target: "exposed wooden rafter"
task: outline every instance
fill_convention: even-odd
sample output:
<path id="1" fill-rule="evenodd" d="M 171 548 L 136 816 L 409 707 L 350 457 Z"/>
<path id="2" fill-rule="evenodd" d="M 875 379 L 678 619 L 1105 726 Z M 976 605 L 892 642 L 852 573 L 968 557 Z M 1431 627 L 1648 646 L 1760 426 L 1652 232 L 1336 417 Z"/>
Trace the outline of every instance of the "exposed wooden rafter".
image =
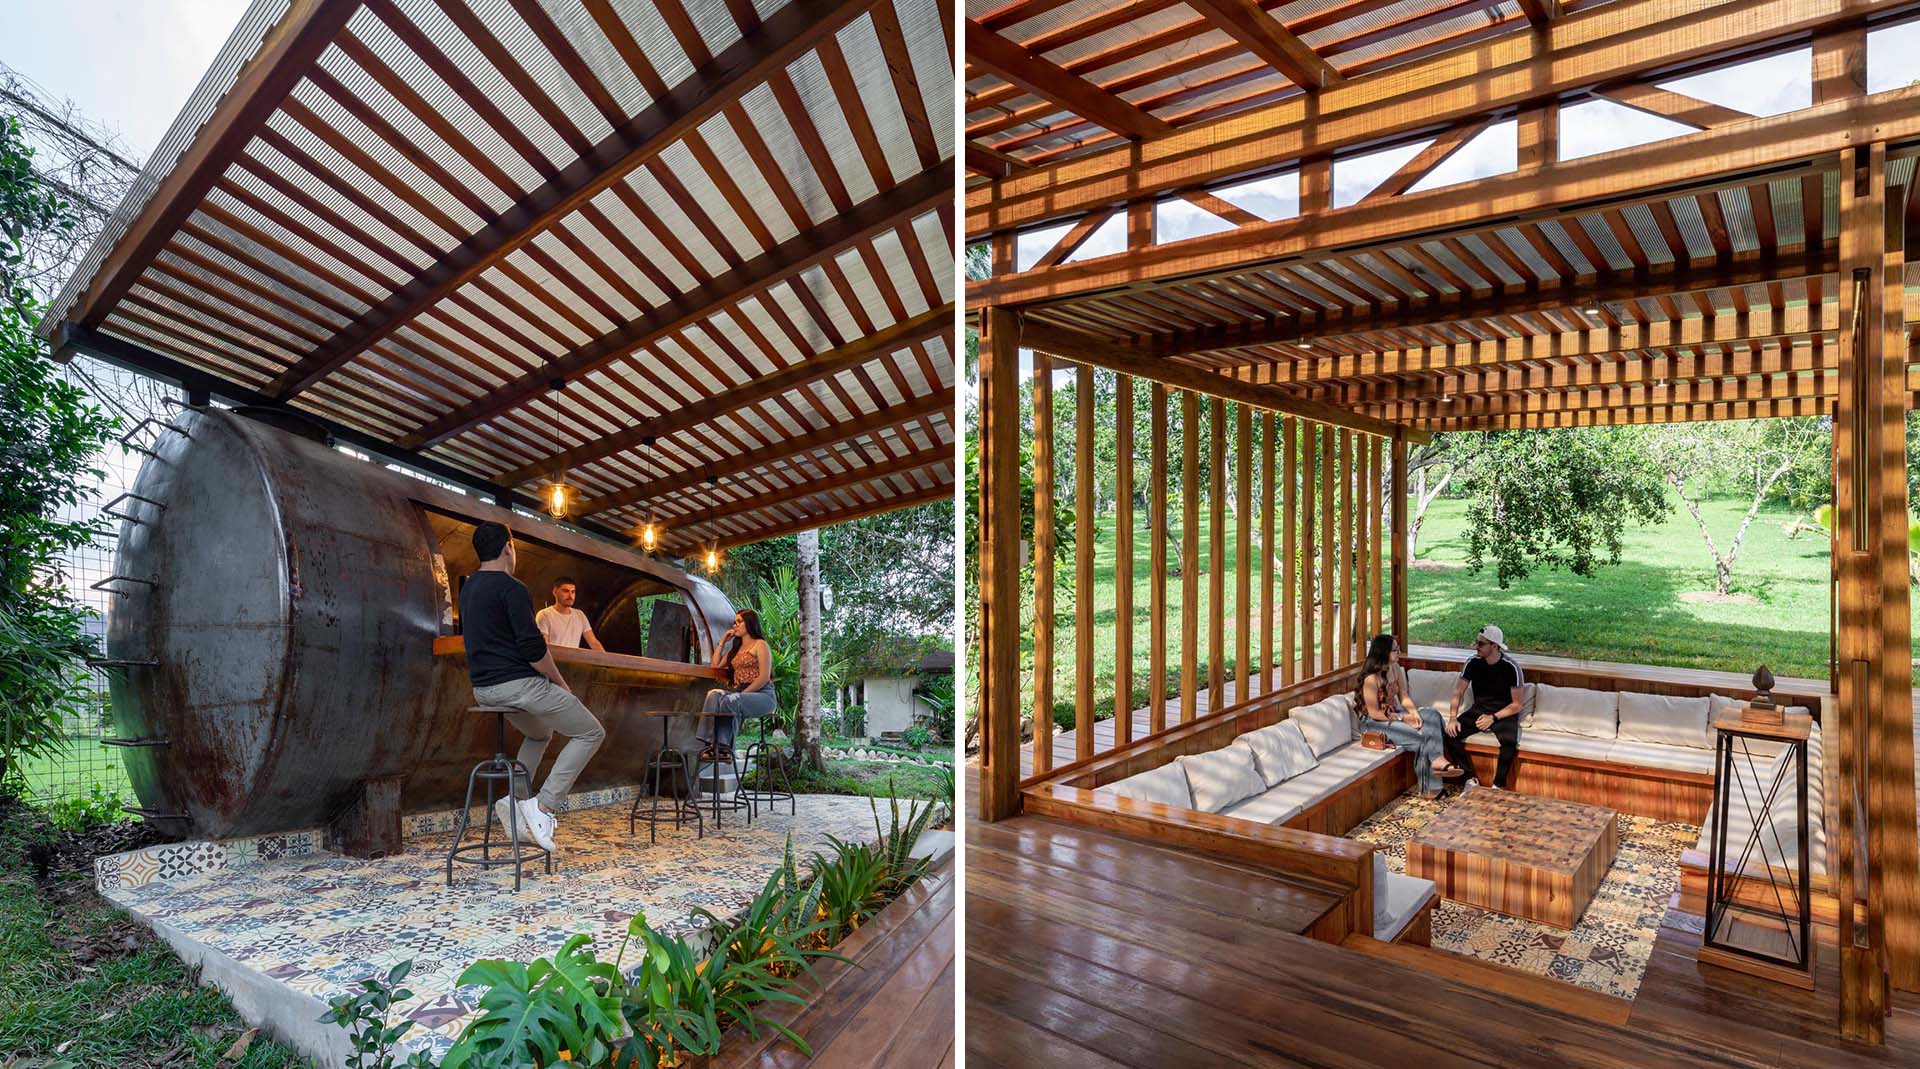
<path id="1" fill-rule="evenodd" d="M 1448 51 L 1330 86 L 1310 101 L 1300 96 L 1183 129 L 1140 150 L 1122 146 L 1062 162 L 969 194 L 965 229 L 970 237 L 1139 200 L 1150 200 L 1193 186 L 1215 186 L 1256 168 L 1275 169 L 1292 160 L 1372 143 L 1442 123 L 1458 122 L 1603 85 L 1636 80 L 1670 68 L 1859 21 L 1872 6 L 1852 0 L 1762 0 L 1677 9 L 1667 0 L 1616 0 L 1555 19 L 1540 33 L 1504 34 L 1470 50 Z"/>
<path id="2" fill-rule="evenodd" d="M 952 172 L 943 167 L 922 173 L 855 207 L 852 211 L 778 245 L 753 260 L 652 310 L 648 317 L 624 325 L 564 357 L 420 428 L 406 439 L 411 448 L 424 448 L 443 442 L 548 390 L 556 379 L 563 381 L 594 371 L 665 336 L 766 291 L 774 285 L 921 214 L 937 210 L 952 196 Z"/>
<path id="3" fill-rule="evenodd" d="M 813 47 L 870 6 L 875 0 L 797 0 L 765 22 L 760 33 L 746 35 L 596 144 L 591 151 L 493 217 L 453 249 L 440 253 L 431 265 L 279 376 L 269 391 L 283 399 L 299 393 L 501 262 L 508 254 L 653 158 Z"/>
<path id="4" fill-rule="evenodd" d="M 969 19 L 965 30 L 968 64 L 986 71 L 1123 136 L 1142 140 L 1168 136 L 1174 128 L 1121 98 L 1111 94 Z"/>
<path id="5" fill-rule="evenodd" d="M 1312 92 L 1344 80 L 1339 73 L 1296 35 L 1252 0 L 1187 0 L 1187 5 L 1304 90 Z"/>

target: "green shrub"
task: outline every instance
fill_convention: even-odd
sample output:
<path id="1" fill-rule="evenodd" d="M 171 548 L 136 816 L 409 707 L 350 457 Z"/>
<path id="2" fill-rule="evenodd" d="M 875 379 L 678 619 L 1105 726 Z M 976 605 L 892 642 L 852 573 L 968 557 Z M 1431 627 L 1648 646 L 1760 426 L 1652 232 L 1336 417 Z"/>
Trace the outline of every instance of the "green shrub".
<path id="1" fill-rule="evenodd" d="M 933 742 L 932 734 L 926 727 L 916 724 L 907 728 L 903 733 L 903 740 L 908 748 L 914 750 L 922 750 L 928 748 Z"/>
<path id="2" fill-rule="evenodd" d="M 861 706 L 849 706 L 842 711 L 840 721 L 841 728 L 849 738 L 861 737 L 865 736 L 867 711 Z"/>
<path id="3" fill-rule="evenodd" d="M 61 831 L 81 831 L 91 827 L 123 822 L 127 816 L 122 808 L 122 799 L 117 791 L 110 791 L 97 783 L 91 785 L 87 795 L 62 798 L 46 807 L 47 816 L 53 827 Z"/>
<path id="4" fill-rule="evenodd" d="M 394 965 L 385 978 L 369 977 L 360 981 L 363 991 L 357 995 L 341 996 L 329 1000 L 329 1013 L 319 1019 L 348 1029 L 353 1051 L 345 1063 L 346 1069 L 390 1069 L 394 1066 L 393 1047 L 412 1027 L 411 1021 L 388 1026 L 389 1011 L 393 1005 L 413 997 L 414 991 L 400 986 L 413 967 L 413 960 L 407 960 Z M 432 1069 L 431 1057 L 426 1051 L 414 1051 L 403 1064 L 411 1069 Z"/>

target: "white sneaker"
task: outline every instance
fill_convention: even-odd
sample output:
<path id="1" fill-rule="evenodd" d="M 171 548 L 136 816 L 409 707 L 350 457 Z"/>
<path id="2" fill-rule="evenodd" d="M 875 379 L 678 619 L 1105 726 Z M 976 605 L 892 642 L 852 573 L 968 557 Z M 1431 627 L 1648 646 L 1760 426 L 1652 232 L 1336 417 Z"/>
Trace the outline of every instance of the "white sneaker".
<path id="1" fill-rule="evenodd" d="M 508 831 L 510 818 L 509 806 L 512 801 L 511 795 L 497 799 L 493 805 L 493 814 L 504 834 Z"/>
<path id="2" fill-rule="evenodd" d="M 1462 782 L 1462 793 L 1468 790 L 1481 786 L 1480 781 L 1475 777 L 1470 776 Z"/>
<path id="3" fill-rule="evenodd" d="M 537 799 L 526 799 L 518 803 L 521 826 L 536 844 L 549 851 L 555 850 L 552 834 L 557 824 L 554 816 L 542 810 Z"/>

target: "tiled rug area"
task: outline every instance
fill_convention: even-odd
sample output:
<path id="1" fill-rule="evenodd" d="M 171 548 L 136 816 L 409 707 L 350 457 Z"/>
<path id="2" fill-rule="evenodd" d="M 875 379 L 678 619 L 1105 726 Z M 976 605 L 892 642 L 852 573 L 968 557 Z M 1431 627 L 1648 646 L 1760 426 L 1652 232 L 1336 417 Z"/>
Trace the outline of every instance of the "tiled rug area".
<path id="1" fill-rule="evenodd" d="M 1679 854 L 1696 843 L 1700 827 L 1621 814 L 1617 817 L 1620 840 L 1617 857 L 1578 925 L 1571 932 L 1442 899 L 1433 916 L 1432 946 L 1574 984 L 1603 994 L 1632 999 L 1639 988 L 1670 898 L 1679 888 Z M 1405 873 L 1405 843 L 1458 796 L 1452 794 L 1432 803 L 1409 793 L 1349 832 L 1349 837 L 1374 843 L 1385 854 L 1391 871 Z"/>
<path id="2" fill-rule="evenodd" d="M 456 867 L 454 887 L 444 885 L 445 832 L 409 837 L 403 855 L 369 862 L 323 852 L 102 889 L 117 904 L 172 926 L 261 974 L 322 1000 L 356 989 L 356 981 L 410 958 L 416 963 L 407 983 L 417 996 L 396 1011 L 418 1025 L 402 1042 L 443 1054 L 472 1012 L 479 989 L 456 990 L 455 977 L 477 959 L 494 957 L 525 961 L 555 952 L 573 932 L 594 933 L 596 950 L 611 961 L 630 917 L 641 910 L 658 931 L 690 931 L 689 912 L 699 905 L 724 918 L 744 907 L 780 863 L 790 833 L 799 860 L 828 848 L 827 836 L 870 842 L 877 837 L 869 798 L 801 795 L 797 814 L 761 813 L 750 826 L 729 816 L 723 833 L 696 839 L 692 826 L 660 828 L 658 843 L 649 845 L 645 824 L 629 837 L 626 804 L 607 805 L 562 816 L 553 876 L 530 864 L 520 892 L 513 893 L 511 870 Z"/>

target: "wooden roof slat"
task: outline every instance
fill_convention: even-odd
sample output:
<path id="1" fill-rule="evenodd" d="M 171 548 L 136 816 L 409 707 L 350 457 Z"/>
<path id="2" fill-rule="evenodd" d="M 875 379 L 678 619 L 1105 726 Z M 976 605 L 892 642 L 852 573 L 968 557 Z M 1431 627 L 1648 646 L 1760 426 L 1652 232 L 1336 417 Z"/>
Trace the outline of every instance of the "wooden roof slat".
<path id="1" fill-rule="evenodd" d="M 1606 87 L 1596 91 L 1596 95 L 1634 109 L 1702 129 L 1714 128 L 1752 119 L 1754 115 L 1642 82 Z"/>
<path id="2" fill-rule="evenodd" d="M 1075 114 L 1124 136 L 1143 140 L 1172 134 L 1173 128 L 1131 104 L 1070 73 L 969 19 L 966 26 L 967 57 L 969 64 L 991 72 L 1033 94 L 1052 101 Z"/>
<path id="3" fill-rule="evenodd" d="M 1313 100 L 1287 100 L 1186 129 L 1155 142 L 1144 155 L 1123 146 L 1067 161 L 968 194 L 966 231 L 974 236 L 1231 179 L 1244 172 L 1252 161 L 1269 168 L 1309 153 L 1334 152 L 1440 123 L 1476 118 L 1498 110 L 1596 86 L 1630 80 L 1684 63 L 1801 35 L 1858 18 L 1857 13 L 1785 0 L 1759 0 L 1698 11 L 1678 20 L 1667 0 L 1614 0 L 1557 19 L 1541 33 L 1505 33 L 1476 48 L 1456 50 L 1328 87 Z M 1583 43 L 1579 49 L 1556 54 L 1561 41 Z"/>
<path id="4" fill-rule="evenodd" d="M 231 160 L 242 152 L 246 144 L 345 25 L 358 6 L 321 0 L 293 0 L 286 14 L 267 33 L 258 51 L 246 64 L 203 127 L 131 221 L 125 236 L 114 244 L 67 314 L 66 318 L 96 328 L 200 202 Z"/>
<path id="5" fill-rule="evenodd" d="M 505 254 L 566 215 L 664 150 L 667 146 L 776 71 L 784 78 L 785 65 L 874 0 L 795 0 L 767 23 L 765 34 L 745 38 L 597 144 L 590 146 L 554 179 L 533 190 L 439 257 L 435 263 L 277 381 L 272 392 L 282 397 L 295 395 L 364 348 L 471 280 Z"/>
<path id="6" fill-rule="evenodd" d="M 1344 79 L 1331 65 L 1291 31 L 1251 0 L 1186 0 L 1186 4 L 1304 90 L 1314 93 L 1325 86 L 1338 83 Z"/>
<path id="7" fill-rule="evenodd" d="M 857 416 L 851 419 L 826 425 L 780 443 L 781 450 L 789 456 L 797 456 L 909 422 L 923 415 L 950 410 L 955 396 L 953 388 L 947 387 L 898 407 Z M 579 503 L 573 514 L 583 516 L 610 510 L 698 485 L 708 476 L 721 477 L 749 470 L 764 463 L 764 456 L 749 453 L 732 455 L 721 460 L 705 462 L 642 484 L 637 483 L 613 494 Z"/>

